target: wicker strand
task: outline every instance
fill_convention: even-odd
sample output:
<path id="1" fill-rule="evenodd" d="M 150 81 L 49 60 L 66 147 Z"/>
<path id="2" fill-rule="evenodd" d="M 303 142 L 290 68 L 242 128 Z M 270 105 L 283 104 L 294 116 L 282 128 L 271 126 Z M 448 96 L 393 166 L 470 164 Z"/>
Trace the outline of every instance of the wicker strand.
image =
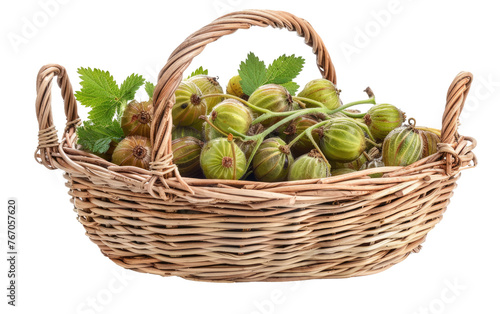
<path id="1" fill-rule="evenodd" d="M 438 151 L 439 153 L 443 153 L 446 155 L 447 165 L 450 165 L 450 170 L 446 170 L 450 176 L 451 174 L 457 172 L 461 165 L 461 158 L 454 148 L 453 145 L 446 143 L 438 143 Z"/>
<path id="2" fill-rule="evenodd" d="M 70 136 L 74 133 L 76 125 L 79 120 L 76 100 L 74 96 L 72 87 L 65 68 L 59 65 L 49 64 L 41 68 L 38 74 L 36 84 L 37 98 L 35 103 L 37 116 L 39 125 L 39 144 L 37 149 L 34 154 L 35 160 L 50 169 L 56 169 L 53 162 L 53 158 L 52 154 L 57 151 L 58 143 L 57 133 L 53 121 L 51 105 L 51 94 L 52 80 L 54 76 L 58 77 L 57 82 L 61 89 L 61 94 L 64 100 L 64 106 L 67 122 L 64 132 L 64 136 Z"/>
<path id="3" fill-rule="evenodd" d="M 67 133 L 72 129 L 75 129 L 82 124 L 82 122 L 80 118 L 78 118 L 67 122 L 65 127 L 64 132 Z"/>
<path id="4" fill-rule="evenodd" d="M 150 166 L 149 167 L 152 175 L 159 176 L 163 176 L 174 171 L 175 170 L 173 169 L 177 167 L 175 164 L 172 164 L 173 155 L 168 155 L 159 160 L 154 161 L 150 162 Z"/>
<path id="5" fill-rule="evenodd" d="M 38 145 L 34 153 L 34 157 L 36 161 L 40 164 L 46 165 L 50 169 L 58 169 L 51 163 L 51 159 L 47 155 L 42 153 L 45 149 L 59 146 L 57 131 L 54 125 L 51 126 L 38 131 Z"/>
<path id="6" fill-rule="evenodd" d="M 58 140 L 57 131 L 54 125 L 39 131 L 38 134 L 38 139 L 39 145 L 38 143 L 37 151 L 42 148 L 46 148 L 58 146 L 59 144 Z"/>
<path id="7" fill-rule="evenodd" d="M 459 123 L 459 117 L 461 113 L 472 82 L 473 77 L 470 72 L 460 72 L 455 78 L 448 91 L 446 105 L 442 120 L 441 139 L 443 143 L 454 145 L 458 136 L 457 130 Z M 447 147 L 442 149 L 447 150 L 445 154 L 447 162 L 446 169 L 447 174 L 450 175 L 457 171 L 457 164 L 461 162 L 458 157 L 453 155 L 452 150 Z"/>

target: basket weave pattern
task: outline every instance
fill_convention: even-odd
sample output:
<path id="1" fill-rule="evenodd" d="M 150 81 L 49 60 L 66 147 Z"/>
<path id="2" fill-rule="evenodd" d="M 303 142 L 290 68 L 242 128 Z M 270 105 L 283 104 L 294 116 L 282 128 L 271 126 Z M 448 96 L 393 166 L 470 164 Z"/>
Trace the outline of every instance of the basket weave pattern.
<path id="1" fill-rule="evenodd" d="M 154 95 L 155 115 L 152 126 L 153 162 L 150 170 L 117 166 L 89 153 L 76 149 L 76 127 L 80 122 L 77 112 L 77 105 L 65 68 L 53 64 L 42 67 L 38 75 L 36 109 L 39 126 L 39 145 L 34 157 L 48 169 L 63 169 L 76 214 L 91 241 L 98 245 L 103 254 L 119 265 L 132 270 L 166 276 L 178 276 L 193 280 L 224 282 L 229 281 L 284 281 L 323 278 L 342 278 L 377 273 L 403 260 L 412 252 L 418 252 L 429 231 L 440 221 L 463 169 L 475 166 L 476 160 L 472 150 L 477 142 L 472 138 L 457 134 L 458 119 L 472 80 L 471 73 L 461 72 L 449 87 L 442 123 L 442 141 L 439 145 L 439 152 L 407 167 L 388 167 L 366 170 L 329 178 L 276 183 L 182 178 L 172 162 L 171 137 L 172 122 L 171 113 L 175 91 L 192 59 L 203 51 L 205 46 L 223 36 L 253 26 L 269 26 L 296 31 L 314 51 L 321 76 L 336 83 L 335 70 L 323 42 L 309 23 L 286 12 L 252 10 L 232 13 L 218 19 L 188 37 L 173 53 L 160 73 Z M 63 138 L 58 139 L 51 112 L 51 84 L 55 76 L 61 89 L 67 121 Z M 383 178 L 369 179 L 368 174 L 384 172 Z"/>

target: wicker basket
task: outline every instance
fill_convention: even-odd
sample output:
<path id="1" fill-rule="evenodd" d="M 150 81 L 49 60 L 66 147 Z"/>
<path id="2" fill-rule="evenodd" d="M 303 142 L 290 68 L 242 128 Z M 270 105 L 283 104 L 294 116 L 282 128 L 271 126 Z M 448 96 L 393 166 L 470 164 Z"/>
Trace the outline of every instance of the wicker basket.
<path id="1" fill-rule="evenodd" d="M 77 104 L 65 69 L 58 65 L 45 65 L 38 74 L 36 108 L 39 126 L 39 143 L 35 158 L 48 169 L 63 169 L 78 218 L 91 241 L 98 245 L 102 253 L 120 266 L 140 272 L 212 282 L 245 281 L 286 281 L 322 278 L 342 278 L 377 273 L 403 260 L 412 252 L 418 252 L 427 234 L 441 219 L 462 169 L 476 166 L 474 153 L 475 139 L 457 134 L 458 119 L 472 80 L 471 73 L 460 73 L 451 84 L 442 121 L 442 141 L 439 145 L 439 152 L 407 167 L 387 167 L 367 170 L 329 178 L 276 183 L 182 178 L 172 162 L 171 133 L 172 124 L 171 111 L 175 91 L 192 59 L 203 51 L 205 46 L 223 36 L 253 26 L 284 28 L 298 33 L 313 50 L 317 57 L 317 65 L 323 77 L 336 82 L 335 69 L 321 39 L 307 21 L 285 12 L 252 10 L 232 13 L 218 19 L 188 37 L 173 53 L 160 73 L 154 94 L 155 114 L 151 135 L 153 146 L 153 161 L 150 170 L 117 166 L 98 157 L 75 148 L 76 139 L 75 128 L 80 122 L 77 112 Z M 63 138 L 59 142 L 51 114 L 51 85 L 55 75 L 62 92 L 67 120 Z M 366 175 L 383 171 L 384 177 L 373 179 Z"/>

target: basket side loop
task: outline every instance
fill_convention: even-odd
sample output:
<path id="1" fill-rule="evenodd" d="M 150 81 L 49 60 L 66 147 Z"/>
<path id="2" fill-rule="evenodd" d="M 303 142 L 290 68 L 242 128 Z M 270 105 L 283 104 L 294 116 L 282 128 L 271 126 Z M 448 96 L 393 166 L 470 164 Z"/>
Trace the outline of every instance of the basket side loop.
<path id="1" fill-rule="evenodd" d="M 154 108 L 154 115 L 151 130 L 151 143 L 153 144 L 152 159 L 157 162 L 167 160 L 165 157 L 172 154 L 171 143 L 171 106 L 175 102 L 174 94 L 182 79 L 183 72 L 187 69 L 193 59 L 203 51 L 206 45 L 217 40 L 223 36 L 231 34 L 240 29 L 247 29 L 253 26 L 280 28 L 285 28 L 290 31 L 296 31 L 298 35 L 304 38 L 306 44 L 312 47 L 318 68 L 323 77 L 336 83 L 336 76 L 334 67 L 329 54 L 322 40 L 316 32 L 308 22 L 289 13 L 280 11 L 260 10 L 249 10 L 230 13 L 215 20 L 211 23 L 189 36 L 170 56 L 167 63 L 159 73 L 157 85 L 155 89 L 153 98 Z M 163 170 L 155 169 L 159 173 L 165 173 L 166 177 L 173 176 L 175 167 Z"/>
<path id="2" fill-rule="evenodd" d="M 473 76 L 470 72 L 460 72 L 454 79 L 449 88 L 447 95 L 447 100 L 445 110 L 442 117 L 441 144 L 438 150 L 445 154 L 447 162 L 446 163 L 446 174 L 451 175 L 461 166 L 462 162 L 459 155 L 455 150 L 458 143 L 458 135 L 457 131 L 459 123 L 459 118 L 464 106 L 472 82 Z"/>
<path id="3" fill-rule="evenodd" d="M 60 144 L 57 136 L 57 132 L 53 120 L 51 104 L 51 96 L 52 80 L 56 75 L 58 85 L 61 89 L 61 94 L 64 101 L 64 108 L 67 121 L 64 131 L 64 137 L 69 138 L 74 134 L 76 128 L 81 122 L 77 112 L 77 104 L 73 92 L 72 86 L 70 82 L 65 68 L 56 64 L 49 64 L 42 67 L 37 75 L 36 88 L 37 95 L 35 104 L 37 117 L 39 126 L 38 139 L 38 146 L 35 152 L 35 160 L 49 169 L 56 169 L 52 163 L 52 157 L 51 153 L 57 151 Z"/>

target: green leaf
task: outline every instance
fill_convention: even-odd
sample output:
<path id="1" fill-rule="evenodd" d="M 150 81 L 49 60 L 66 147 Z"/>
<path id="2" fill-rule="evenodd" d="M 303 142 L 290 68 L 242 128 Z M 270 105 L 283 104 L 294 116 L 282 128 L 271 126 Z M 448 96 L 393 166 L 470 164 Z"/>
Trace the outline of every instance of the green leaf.
<path id="1" fill-rule="evenodd" d="M 105 125 L 109 124 L 113 119 L 118 108 L 123 107 L 115 101 L 102 101 L 98 105 L 93 107 L 89 112 L 89 119 L 96 124 Z"/>
<path id="2" fill-rule="evenodd" d="M 82 80 L 80 83 L 81 87 L 81 90 L 75 93 L 76 99 L 83 105 L 87 107 L 93 107 L 101 105 L 103 103 L 115 105 L 119 105 L 120 89 L 109 72 L 97 69 L 85 68 L 79 68 L 77 72 L 79 73 Z"/>
<path id="3" fill-rule="evenodd" d="M 245 94 L 250 95 L 260 86 L 266 84 L 278 84 L 283 85 L 293 96 L 298 91 L 299 86 L 291 80 L 295 79 L 302 69 L 305 61 L 302 57 L 297 57 L 294 55 L 289 56 L 283 55 L 274 60 L 267 69 L 263 61 L 262 61 L 251 52 L 250 52 L 245 62 L 241 62 L 239 72 L 241 79 L 240 83 Z"/>
<path id="4" fill-rule="evenodd" d="M 128 76 L 121 85 L 120 88 L 120 97 L 119 97 L 121 101 L 126 101 L 133 100 L 135 96 L 136 91 L 144 84 L 145 80 L 141 75 L 133 74 L 129 76 Z"/>
<path id="5" fill-rule="evenodd" d="M 120 122 L 116 119 L 109 124 L 105 126 L 93 124 L 91 121 L 85 121 L 82 126 L 77 128 L 78 144 L 82 145 L 83 148 L 94 153 L 105 153 L 109 149 L 111 141 L 118 142 L 124 137 L 123 129 L 120 126 Z"/>
<path id="6" fill-rule="evenodd" d="M 289 82 L 296 78 L 301 71 L 303 67 L 305 60 L 301 57 L 297 57 L 293 54 L 290 56 L 283 55 L 274 60 L 272 64 L 267 68 L 266 77 L 266 84 L 271 83 L 277 84 L 281 84 Z"/>
<path id="7" fill-rule="evenodd" d="M 106 153 L 109 149 L 111 141 L 111 138 L 100 138 L 96 140 L 94 144 L 94 152 L 97 153 Z"/>
<path id="8" fill-rule="evenodd" d="M 79 68 L 78 72 L 82 81 L 80 82 L 81 90 L 75 93 L 76 98 L 83 105 L 91 108 L 89 115 L 90 120 L 96 124 L 101 125 L 109 125 L 117 112 L 120 117 L 128 101 L 134 99 L 135 94 L 139 87 L 143 85 L 145 80 L 141 75 L 133 74 L 126 78 L 119 88 L 113 77 L 109 72 L 97 69 L 85 68 Z"/>
<path id="9" fill-rule="evenodd" d="M 199 68 L 194 71 L 187 77 L 188 79 L 194 76 L 199 75 L 208 75 L 208 71 L 207 69 L 203 69 L 203 68 L 201 65 Z"/>
<path id="10" fill-rule="evenodd" d="M 296 96 L 295 95 L 298 90 L 300 86 L 296 83 L 292 81 L 288 82 L 280 84 L 281 86 L 285 87 L 292 96 Z"/>
<path id="11" fill-rule="evenodd" d="M 150 99 L 154 98 L 153 97 L 153 93 L 154 93 L 155 86 L 154 84 L 150 82 L 146 82 L 145 85 L 145 89 Z"/>
<path id="12" fill-rule="evenodd" d="M 266 67 L 264 62 L 254 55 L 254 53 L 250 52 L 247 57 L 246 61 L 240 63 L 239 71 L 238 71 L 241 78 L 241 84 L 243 92 L 247 95 L 251 95 L 255 90 L 266 82 Z"/>

